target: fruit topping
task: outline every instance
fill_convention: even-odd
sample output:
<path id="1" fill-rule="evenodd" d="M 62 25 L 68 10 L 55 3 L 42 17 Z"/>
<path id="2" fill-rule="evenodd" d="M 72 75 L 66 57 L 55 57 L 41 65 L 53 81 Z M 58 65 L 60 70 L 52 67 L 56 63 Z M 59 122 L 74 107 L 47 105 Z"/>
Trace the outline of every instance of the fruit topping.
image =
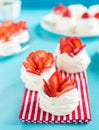
<path id="1" fill-rule="evenodd" d="M 57 71 L 55 71 L 49 79 L 47 83 L 44 79 L 43 82 L 44 80 L 44 92 L 50 97 L 58 97 L 67 92 L 75 88 L 75 79 L 73 78 L 67 77 L 63 78 L 62 75 L 62 73 Z"/>
<path id="2" fill-rule="evenodd" d="M 91 18 L 91 15 L 87 12 L 86 12 L 81 16 L 83 19 L 90 18 Z"/>
<path id="3" fill-rule="evenodd" d="M 45 50 L 40 50 L 30 53 L 30 55 L 25 59 L 28 61 L 24 62 L 23 63 L 23 64 L 27 71 L 35 74 L 40 75 L 43 71 L 44 73 L 44 70 L 49 68 L 52 67 L 53 63 L 54 65 L 54 57 L 52 53 L 44 51 Z"/>
<path id="4" fill-rule="evenodd" d="M 0 26 L 0 40 L 4 42 L 8 41 L 12 38 L 11 37 L 15 36 L 21 32 L 19 31 L 26 30 L 27 29 L 26 24 L 26 22 L 24 21 L 20 21 L 16 23 L 11 20 L 9 20 L 2 22 L 2 24 Z"/>
<path id="5" fill-rule="evenodd" d="M 76 36 L 72 37 L 69 36 L 65 38 L 61 38 L 60 41 L 60 53 L 63 54 L 61 53 L 66 53 L 71 56 L 78 54 L 86 45 L 82 45 L 82 42 L 79 37 Z"/>
<path id="6" fill-rule="evenodd" d="M 64 6 L 63 4 L 59 4 L 59 5 L 53 8 L 53 11 L 56 13 L 58 13 L 65 17 L 72 17 L 71 12 L 68 7 Z"/>
<path id="7" fill-rule="evenodd" d="M 98 19 L 99 19 L 99 12 L 98 12 L 93 16 Z"/>

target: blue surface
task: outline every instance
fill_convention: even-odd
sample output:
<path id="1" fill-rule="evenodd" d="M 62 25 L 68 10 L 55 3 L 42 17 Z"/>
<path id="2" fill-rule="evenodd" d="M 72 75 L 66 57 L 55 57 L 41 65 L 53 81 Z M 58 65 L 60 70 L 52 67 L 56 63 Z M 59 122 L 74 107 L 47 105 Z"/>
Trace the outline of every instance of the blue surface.
<path id="1" fill-rule="evenodd" d="M 51 11 L 49 10 L 23 10 L 20 18 L 19 19 L 25 20 L 28 22 L 28 26 L 32 32 L 31 37 L 33 40 L 30 48 L 24 52 L 13 57 L 8 58 L 3 60 L 0 60 L 0 130 L 32 130 L 30 129 L 36 130 L 40 129 L 41 130 L 49 130 L 53 129 L 58 130 L 62 129 L 63 130 L 81 130 L 85 129 L 90 130 L 96 129 L 94 130 L 99 130 L 99 56 L 97 52 L 99 47 L 99 37 L 97 38 L 82 38 L 83 42 L 87 44 L 87 50 L 90 56 L 92 61 L 87 71 L 88 77 L 89 88 L 89 92 L 91 104 L 92 113 L 93 121 L 87 124 L 38 124 L 34 124 L 22 123 L 18 118 L 18 117 L 20 110 L 23 96 L 24 92 L 24 85 L 21 80 L 20 77 L 20 70 L 22 63 L 22 61 L 24 61 L 26 56 L 32 51 L 34 51 L 38 49 L 45 49 L 46 51 L 50 51 L 54 53 L 60 37 L 59 35 L 55 35 L 44 30 L 38 25 L 40 21 L 44 15 L 49 13 Z"/>
<path id="2" fill-rule="evenodd" d="M 52 8 L 54 6 L 60 4 L 58 3 L 62 3 L 66 5 L 75 4 L 79 3 L 83 4 L 88 7 L 94 4 L 99 4 L 99 0 L 22 0 L 23 4 L 23 8 L 24 7 L 30 8 L 29 7 L 33 8 L 37 7 L 38 8 Z"/>

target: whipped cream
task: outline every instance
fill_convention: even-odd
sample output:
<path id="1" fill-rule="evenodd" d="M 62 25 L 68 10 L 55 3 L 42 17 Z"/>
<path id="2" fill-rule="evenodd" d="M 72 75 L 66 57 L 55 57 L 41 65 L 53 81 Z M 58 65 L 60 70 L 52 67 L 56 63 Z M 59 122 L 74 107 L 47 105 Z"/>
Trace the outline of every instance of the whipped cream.
<path id="1" fill-rule="evenodd" d="M 58 97 L 49 97 L 49 96 L 45 94 L 43 88 L 40 92 L 39 90 L 40 104 L 40 108 L 45 111 L 51 113 L 51 114 L 61 116 L 70 114 L 72 111 L 76 109 L 76 108 L 79 104 L 79 93 L 77 89 L 75 88 L 71 90 L 70 91 L 65 93 L 62 95 Z"/>
<path id="2" fill-rule="evenodd" d="M 84 48 L 76 55 L 72 57 L 70 56 L 66 53 L 60 54 L 59 48 L 59 44 L 56 50 L 57 59 L 56 62 L 57 66 L 59 69 L 64 71 L 68 73 L 74 73 L 81 72 L 87 69 L 88 66 L 90 62 L 90 59 L 85 49 Z"/>
<path id="3" fill-rule="evenodd" d="M 81 18 L 82 14 L 85 12 L 87 12 L 87 8 L 81 4 L 73 4 L 67 7 L 71 10 L 72 16 L 78 19 Z"/>
<path id="4" fill-rule="evenodd" d="M 47 81 L 52 74 L 55 70 L 55 67 L 54 66 L 50 68 L 45 70 L 41 75 L 37 75 L 26 71 L 26 70 L 24 66 L 22 66 L 21 71 L 21 78 L 24 83 L 25 83 L 25 87 L 29 89 L 30 90 L 39 91 L 43 86 L 43 79 L 45 79 Z"/>
<path id="5" fill-rule="evenodd" d="M 22 30 L 18 35 L 20 43 L 23 43 L 28 41 L 29 39 L 29 37 L 28 30 Z"/>
<path id="6" fill-rule="evenodd" d="M 19 43 L 19 39 L 16 37 L 15 37 L 10 40 L 6 42 L 2 42 L 1 40 L 0 45 L 0 56 L 6 56 L 12 54 L 14 54 L 20 52 L 21 48 L 20 44 Z"/>
<path id="7" fill-rule="evenodd" d="M 92 34 L 99 34 L 99 31 L 97 22 L 96 18 L 87 18 L 85 19 L 80 19 L 77 24 L 75 31 L 76 33 L 85 35 Z"/>

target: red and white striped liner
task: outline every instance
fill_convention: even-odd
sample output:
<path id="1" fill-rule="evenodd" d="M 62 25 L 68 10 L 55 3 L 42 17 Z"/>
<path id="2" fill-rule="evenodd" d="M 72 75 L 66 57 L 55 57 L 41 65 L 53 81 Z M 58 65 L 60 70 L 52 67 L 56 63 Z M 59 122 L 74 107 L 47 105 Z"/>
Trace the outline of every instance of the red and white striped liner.
<path id="1" fill-rule="evenodd" d="M 31 91 L 27 89 L 25 91 L 23 100 L 21 110 L 19 115 L 19 119 L 24 122 L 42 123 L 86 123 L 91 121 L 92 119 L 90 107 L 89 97 L 88 92 L 88 88 L 87 81 L 86 72 L 81 72 L 81 73 L 69 75 L 67 76 L 74 77 L 75 77 L 76 81 L 75 83 L 79 92 L 80 96 L 80 102 L 78 107 L 70 114 L 66 116 L 67 115 L 61 116 L 56 116 L 52 115 L 49 113 L 45 112 L 39 108 L 39 99 L 38 92 Z M 67 74 L 63 72 L 62 72 L 65 77 Z"/>

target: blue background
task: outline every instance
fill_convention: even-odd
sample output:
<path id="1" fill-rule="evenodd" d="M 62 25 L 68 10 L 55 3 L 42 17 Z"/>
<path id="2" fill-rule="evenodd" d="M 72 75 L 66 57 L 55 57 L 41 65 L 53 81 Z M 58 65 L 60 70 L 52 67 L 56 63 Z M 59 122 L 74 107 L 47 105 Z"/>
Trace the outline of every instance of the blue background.
<path id="1" fill-rule="evenodd" d="M 16 20 L 26 20 L 29 28 L 31 32 L 30 35 L 31 40 L 32 40 L 30 48 L 24 52 L 12 57 L 3 59 L 1 60 L 0 58 L 0 130 L 40 130 L 52 130 L 50 129 L 57 130 L 91 130 L 96 129 L 94 130 L 99 130 L 99 56 L 98 52 L 99 44 L 99 37 L 87 38 L 82 38 L 83 43 L 87 43 L 87 51 L 91 59 L 91 63 L 88 68 L 87 71 L 89 91 L 90 100 L 91 104 L 92 115 L 93 121 L 87 124 L 53 124 L 35 124 L 23 123 L 19 120 L 18 116 L 20 111 L 22 101 L 25 88 L 24 85 L 21 80 L 20 75 L 21 75 L 20 70 L 23 62 L 28 54 L 32 51 L 38 50 L 39 49 L 43 49 L 50 52 L 55 53 L 55 49 L 61 36 L 50 33 L 41 28 L 39 24 L 43 16 L 51 12 L 51 10 L 49 9 L 44 9 L 46 8 L 50 8 L 55 5 L 59 3 L 61 1 L 57 0 L 23 0 L 23 5 L 22 3 L 23 8 L 20 17 Z M 73 0 L 63 0 L 63 3 L 68 5 L 69 4 L 73 3 L 82 2 L 83 4 L 88 6 L 95 3 L 98 3 L 98 0 L 92 1 L 94 0 L 86 0 L 73 2 Z M 38 9 L 41 8 L 40 10 Z"/>
<path id="2" fill-rule="evenodd" d="M 34 8 L 50 8 L 56 5 L 58 5 L 58 3 L 62 3 L 66 5 L 77 3 L 81 3 L 88 7 L 91 5 L 95 4 L 99 4 L 99 0 L 22 0 L 23 4 L 22 6 L 25 7 L 31 8 L 29 7 Z"/>

